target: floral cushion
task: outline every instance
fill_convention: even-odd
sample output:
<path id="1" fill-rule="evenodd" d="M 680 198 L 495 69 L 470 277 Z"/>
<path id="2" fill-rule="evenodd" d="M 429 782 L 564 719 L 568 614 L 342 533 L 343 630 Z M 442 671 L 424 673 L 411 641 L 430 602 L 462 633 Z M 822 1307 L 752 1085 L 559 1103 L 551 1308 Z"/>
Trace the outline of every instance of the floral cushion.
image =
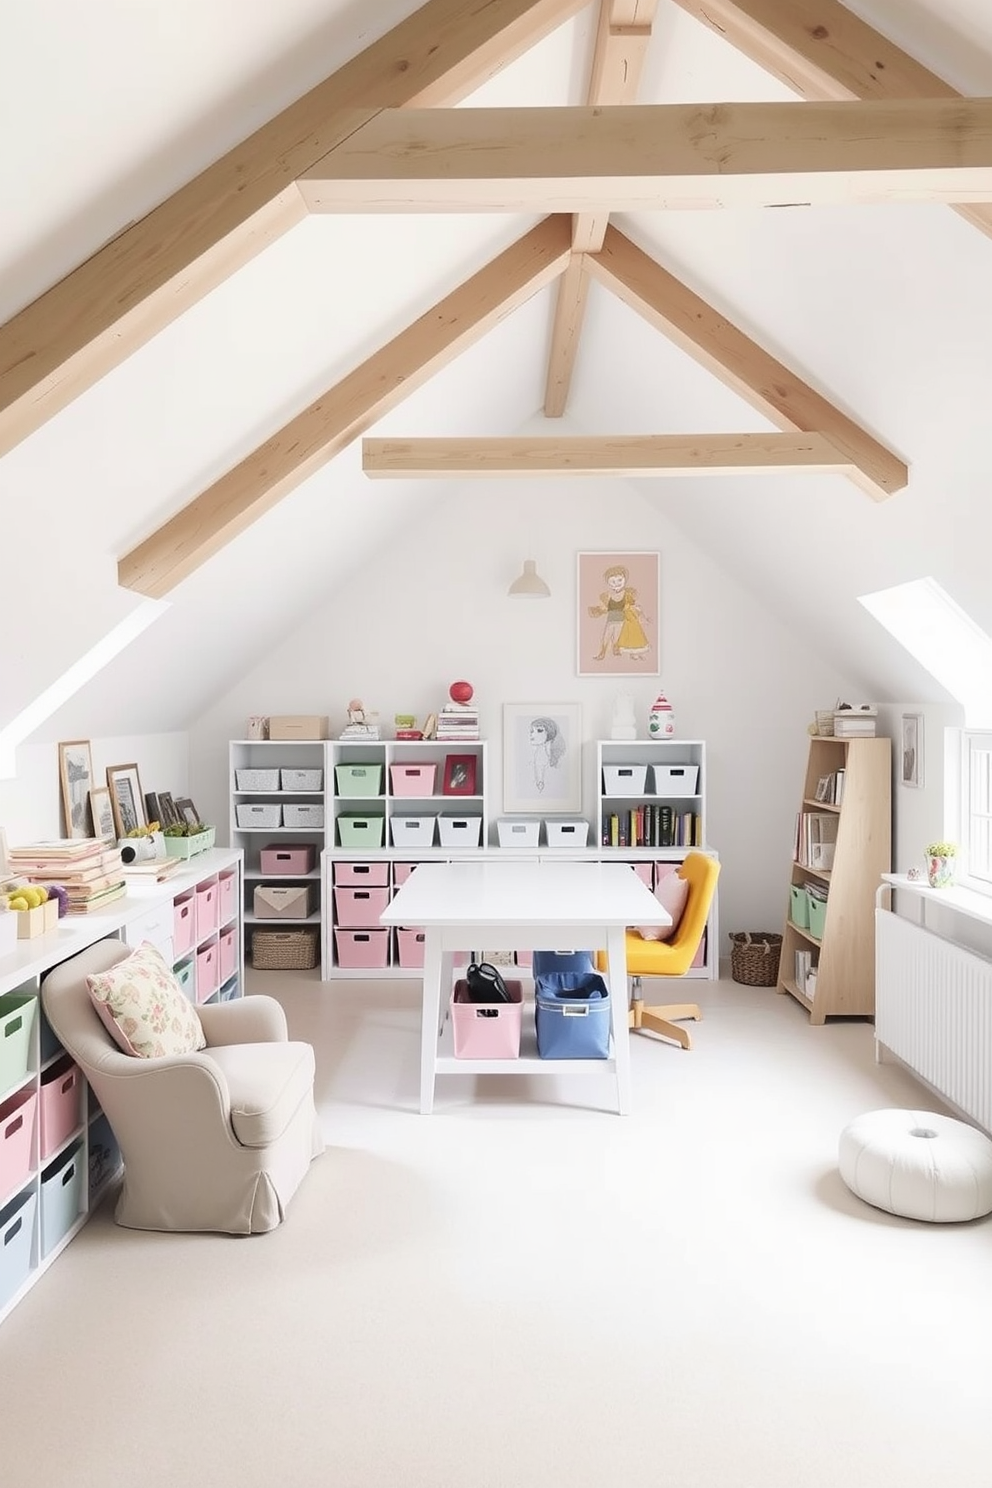
<path id="1" fill-rule="evenodd" d="M 171 969 L 155 946 L 145 941 L 130 955 L 105 972 L 87 976 L 87 986 L 95 1008 L 114 1040 L 124 1052 L 144 1058 L 180 1055 L 206 1048 L 206 1040 L 195 1008 L 183 992 Z"/>

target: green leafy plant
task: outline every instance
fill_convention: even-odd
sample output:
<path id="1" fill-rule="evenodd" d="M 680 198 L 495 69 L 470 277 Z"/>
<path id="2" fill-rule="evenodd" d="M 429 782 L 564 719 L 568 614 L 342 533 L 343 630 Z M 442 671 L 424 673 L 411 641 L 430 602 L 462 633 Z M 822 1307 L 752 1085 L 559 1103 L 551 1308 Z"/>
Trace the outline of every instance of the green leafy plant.
<path id="1" fill-rule="evenodd" d="M 957 844 L 952 842 L 937 841 L 929 844 L 926 849 L 927 856 L 948 857 L 956 856 L 957 850 Z"/>
<path id="2" fill-rule="evenodd" d="M 208 826 L 202 823 L 192 824 L 182 822 L 167 826 L 162 834 L 167 837 L 179 837 L 184 838 L 198 835 L 208 830 Z"/>

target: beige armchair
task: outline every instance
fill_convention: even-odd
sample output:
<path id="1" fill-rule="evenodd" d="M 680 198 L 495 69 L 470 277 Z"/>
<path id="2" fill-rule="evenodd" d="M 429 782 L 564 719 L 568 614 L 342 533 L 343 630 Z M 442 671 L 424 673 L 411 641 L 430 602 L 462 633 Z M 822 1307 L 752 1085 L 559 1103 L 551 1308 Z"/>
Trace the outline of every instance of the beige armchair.
<path id="1" fill-rule="evenodd" d="M 284 1219 L 287 1205 L 323 1144 L 314 1104 L 314 1054 L 310 1044 L 289 1041 L 285 1013 L 273 997 L 252 996 L 198 1009 L 207 1043 L 205 1050 L 176 1057 L 141 1058 L 121 1052 L 95 1011 L 86 984 L 87 975 L 104 971 L 128 955 L 130 947 L 108 938 L 56 966 L 42 984 L 42 1006 L 56 1036 L 83 1070 L 119 1142 L 124 1164 L 123 1184 L 115 1212 L 116 1222 L 130 1228 L 169 1231 L 217 1231 L 244 1235 L 272 1230 Z"/>

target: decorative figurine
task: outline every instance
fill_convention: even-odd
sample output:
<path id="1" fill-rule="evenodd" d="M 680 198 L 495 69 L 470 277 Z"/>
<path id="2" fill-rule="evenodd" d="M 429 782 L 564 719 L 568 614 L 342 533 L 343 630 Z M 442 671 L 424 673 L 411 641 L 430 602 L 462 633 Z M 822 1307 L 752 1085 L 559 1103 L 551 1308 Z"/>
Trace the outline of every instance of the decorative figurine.
<path id="1" fill-rule="evenodd" d="M 627 693 L 617 694 L 613 706 L 611 728 L 611 738 L 615 740 L 635 740 L 637 736 L 635 707 L 633 696 Z"/>
<path id="2" fill-rule="evenodd" d="M 343 739 L 355 739 L 378 740 L 380 736 L 379 724 L 370 721 L 378 718 L 378 714 L 367 710 L 361 699 L 354 698 L 347 704 L 348 724 L 339 737 Z"/>
<path id="3" fill-rule="evenodd" d="M 664 693 L 660 691 L 651 707 L 648 723 L 648 730 L 649 738 L 653 740 L 673 737 L 675 732 L 674 715 L 671 705 Z"/>

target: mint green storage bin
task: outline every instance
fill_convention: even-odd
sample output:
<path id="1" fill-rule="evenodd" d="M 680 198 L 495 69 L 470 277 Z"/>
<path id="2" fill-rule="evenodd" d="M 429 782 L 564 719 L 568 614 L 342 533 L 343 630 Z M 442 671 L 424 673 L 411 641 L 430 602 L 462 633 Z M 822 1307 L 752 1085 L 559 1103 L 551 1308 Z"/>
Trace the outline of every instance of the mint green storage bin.
<path id="1" fill-rule="evenodd" d="M 383 842 L 384 826 L 384 816 L 364 816 L 340 815 L 337 821 L 340 846 L 372 849 L 381 847 Z"/>
<path id="2" fill-rule="evenodd" d="M 379 764 L 343 764 L 335 767 L 337 794 L 342 797 L 368 797 L 377 796 L 382 793 L 383 766 Z"/>
<path id="3" fill-rule="evenodd" d="M 38 996 L 34 993 L 11 992 L 0 996 L 0 1097 L 23 1081 L 28 1072 L 32 1034 L 38 1003 Z"/>
<path id="4" fill-rule="evenodd" d="M 810 934 L 818 939 L 822 939 L 825 928 L 827 901 L 815 898 L 807 894 L 808 904 L 808 926 Z"/>
<path id="5" fill-rule="evenodd" d="M 791 898 L 790 917 L 793 924 L 802 929 L 809 929 L 809 897 L 806 890 L 805 885 L 791 885 Z"/>

